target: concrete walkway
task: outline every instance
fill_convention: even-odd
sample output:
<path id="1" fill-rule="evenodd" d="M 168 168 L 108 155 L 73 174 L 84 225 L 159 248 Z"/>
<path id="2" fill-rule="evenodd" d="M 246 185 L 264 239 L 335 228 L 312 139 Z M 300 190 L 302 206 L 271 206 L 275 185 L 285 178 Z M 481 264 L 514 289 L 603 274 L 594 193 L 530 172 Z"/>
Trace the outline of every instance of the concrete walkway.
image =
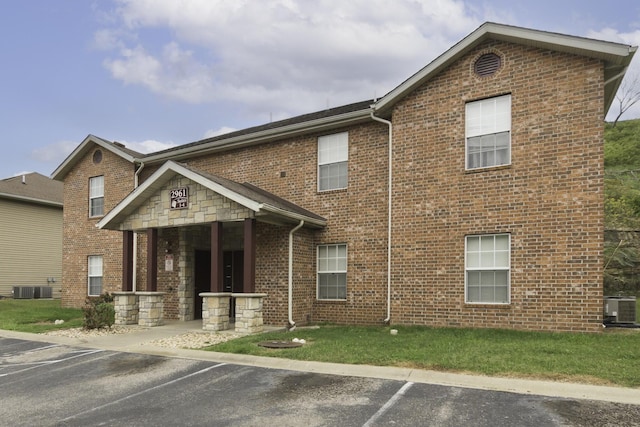
<path id="1" fill-rule="evenodd" d="M 200 320 L 192 322 L 171 322 L 166 325 L 150 328 L 139 327 L 139 331 L 103 336 L 74 338 L 0 330 L 0 337 L 20 339 L 99 349 L 146 354 L 261 367 L 346 376 L 366 377 L 479 389 L 575 399 L 584 399 L 640 405 L 640 389 L 592 385 L 573 383 L 482 376 L 405 368 L 358 365 L 290 360 L 286 359 L 170 348 L 153 345 L 153 341 L 195 331 L 202 332 Z"/>

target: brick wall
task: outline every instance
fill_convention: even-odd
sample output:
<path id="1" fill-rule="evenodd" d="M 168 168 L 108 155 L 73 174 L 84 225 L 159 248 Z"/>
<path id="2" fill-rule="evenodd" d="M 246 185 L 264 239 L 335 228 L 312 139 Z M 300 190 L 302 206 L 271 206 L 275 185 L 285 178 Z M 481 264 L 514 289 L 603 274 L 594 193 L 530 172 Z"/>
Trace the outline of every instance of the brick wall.
<path id="1" fill-rule="evenodd" d="M 92 255 L 103 255 L 103 292 L 112 292 L 122 289 L 122 233 L 118 231 L 99 230 L 94 226 L 102 217 L 90 218 L 88 205 L 89 193 L 89 177 L 104 175 L 104 208 L 106 213 L 118 203 L 134 188 L 134 170 L 132 164 L 107 150 L 102 149 L 102 160 L 98 163 L 93 162 L 94 149 L 88 152 L 86 156 L 76 163 L 65 178 L 64 185 L 63 255 L 62 306 L 67 307 L 78 307 L 82 305 L 88 293 L 87 256 Z"/>
<path id="2" fill-rule="evenodd" d="M 601 322 L 603 202 L 603 68 L 599 61 L 499 42 L 485 42 L 396 105 L 393 111 L 394 141 L 392 323 L 555 330 L 597 330 Z M 377 121 L 334 131 L 349 131 L 349 186 L 344 190 L 317 193 L 317 133 L 184 160 L 190 167 L 240 182 L 248 182 L 325 217 L 329 222 L 325 230 L 300 229 L 295 236 L 294 321 L 363 324 L 380 324 L 386 316 L 387 214 L 387 127 Z M 87 219 L 88 177 L 104 174 L 107 212 L 133 188 L 133 165 L 105 151 L 104 161 L 93 165 L 90 154 L 76 165 L 65 181 L 65 258 L 63 302 L 67 305 L 79 305 L 86 294 L 86 255 L 105 255 L 105 290 L 120 289 L 122 233 L 95 230 L 95 219 Z M 480 171 L 465 171 L 465 102 L 509 93 L 512 97 L 512 164 Z M 511 302 L 507 305 L 471 305 L 464 302 L 464 241 L 466 234 L 511 233 Z M 287 320 L 287 259 L 289 227 L 257 223 L 256 291 L 268 293 L 264 306 L 265 322 L 283 326 Z M 347 296 L 345 301 L 317 301 L 316 296 L 316 244 L 346 243 L 348 248 Z M 189 278 L 161 273 L 158 290 L 168 291 L 166 316 L 184 316 Z M 503 66 L 494 77 L 478 78 L 471 72 L 474 59 L 490 50 L 503 56 Z M 144 235 L 140 238 L 138 289 L 145 290 Z M 175 231 L 164 230 L 161 238 L 179 239 Z M 146 179 L 156 167 L 145 167 L 141 179 Z M 159 248 L 159 269 L 164 267 L 164 251 Z M 183 253 L 180 258 L 187 263 L 191 254 Z M 185 244 L 180 250 L 193 251 Z"/>
<path id="3" fill-rule="evenodd" d="M 580 57 L 498 42 L 489 42 L 481 45 L 399 104 L 393 114 L 395 138 L 394 165 L 393 323 L 554 330 L 598 330 L 602 319 L 603 145 L 603 71 L 601 62 Z M 509 93 L 512 97 L 512 163 L 508 166 L 470 172 L 465 172 L 465 102 Z M 480 305 L 464 304 L 464 248 L 465 234 L 511 233 L 511 303 L 507 305 Z M 475 58 L 491 50 L 503 56 L 503 68 L 494 77 L 478 78 L 472 73 Z"/>

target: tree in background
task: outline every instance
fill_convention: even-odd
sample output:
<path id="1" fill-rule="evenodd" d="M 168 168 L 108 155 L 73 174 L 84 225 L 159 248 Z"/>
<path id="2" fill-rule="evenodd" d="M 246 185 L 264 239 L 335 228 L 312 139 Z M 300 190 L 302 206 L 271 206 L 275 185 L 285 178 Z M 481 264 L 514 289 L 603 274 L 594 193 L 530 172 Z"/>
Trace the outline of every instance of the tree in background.
<path id="1" fill-rule="evenodd" d="M 618 105 L 618 114 L 612 124 L 614 128 L 622 115 L 640 100 L 640 79 L 637 73 L 632 75 L 627 74 L 622 83 L 617 93 L 616 98 Z"/>

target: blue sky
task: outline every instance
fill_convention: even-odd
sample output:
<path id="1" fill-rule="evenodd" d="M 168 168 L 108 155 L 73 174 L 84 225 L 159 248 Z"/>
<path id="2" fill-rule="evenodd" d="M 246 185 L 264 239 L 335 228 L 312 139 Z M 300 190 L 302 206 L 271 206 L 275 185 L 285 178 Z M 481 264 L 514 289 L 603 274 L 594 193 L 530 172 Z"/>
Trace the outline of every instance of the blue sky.
<path id="1" fill-rule="evenodd" d="M 234 130 L 335 106 L 382 96 L 487 20 L 494 22 L 640 45 L 640 3 L 636 0 L 348 0 L 233 0 L 165 0 L 6 0 L 1 3 L 0 42 L 3 65 L 0 69 L 0 179 L 31 171 L 49 175 L 89 133 L 125 143 L 128 147 L 143 152 L 154 151 Z M 630 73 L 640 73 L 640 54 L 634 60 Z M 640 106 L 622 117 L 628 119 L 640 117 Z"/>

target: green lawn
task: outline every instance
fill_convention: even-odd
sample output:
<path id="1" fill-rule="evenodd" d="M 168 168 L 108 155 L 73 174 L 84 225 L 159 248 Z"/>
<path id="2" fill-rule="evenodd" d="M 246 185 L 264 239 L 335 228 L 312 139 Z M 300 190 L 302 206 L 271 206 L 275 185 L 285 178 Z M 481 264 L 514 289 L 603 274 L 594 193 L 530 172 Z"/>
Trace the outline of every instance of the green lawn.
<path id="1" fill-rule="evenodd" d="M 0 329 L 37 333 L 43 332 L 51 330 L 75 327 L 81 327 L 83 323 L 82 309 L 61 308 L 60 304 L 60 300 L 28 300 L 0 299 Z M 64 324 L 58 325 L 54 324 L 55 320 L 64 320 Z"/>
<path id="2" fill-rule="evenodd" d="M 315 329 L 299 328 L 292 332 L 268 333 L 248 336 L 210 347 L 206 350 L 315 361 L 406 367 L 501 376 L 508 376 L 640 387 L 640 329 L 607 328 L 603 333 L 584 334 L 580 333 L 553 333 L 500 330 L 441 328 L 395 326 L 399 333 L 395 336 L 390 334 L 391 327 L 358 327 L 325 325 Z M 4 329 L 36 333 L 56 329 L 82 326 L 83 318 L 81 309 L 61 309 L 59 300 L 23 300 L 1 299 L 0 304 L 0 329 Z M 294 337 L 306 339 L 307 343 L 302 347 L 291 349 L 267 349 L 256 345 L 262 341 L 291 341 Z M 66 320 L 63 325 L 53 325 L 56 319 Z"/>
<path id="3" fill-rule="evenodd" d="M 640 330 L 609 329 L 602 333 L 587 334 L 577 333 L 551 333 L 502 330 L 408 327 L 397 326 L 398 334 L 394 336 L 390 334 L 390 327 L 364 327 L 324 326 L 317 329 L 299 329 L 292 332 L 271 333 L 249 336 L 212 346 L 206 350 L 214 351 L 316 361 L 385 366 L 394 366 L 501 376 L 508 376 L 601 384 L 613 384 L 630 387 L 640 387 Z M 291 341 L 294 337 L 306 339 L 307 343 L 301 347 L 290 349 L 267 349 L 256 345 L 262 341 Z"/>

